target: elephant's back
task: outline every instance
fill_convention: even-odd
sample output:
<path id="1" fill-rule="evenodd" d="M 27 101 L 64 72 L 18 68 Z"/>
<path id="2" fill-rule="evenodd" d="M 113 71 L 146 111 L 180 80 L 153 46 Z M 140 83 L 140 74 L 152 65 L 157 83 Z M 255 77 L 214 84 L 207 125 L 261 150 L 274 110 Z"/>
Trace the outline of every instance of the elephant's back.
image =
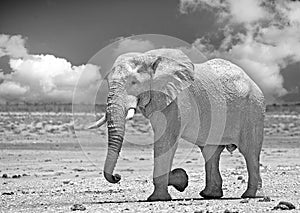
<path id="1" fill-rule="evenodd" d="M 195 65 L 195 71 L 196 79 L 201 82 L 197 82 L 202 86 L 204 90 L 213 90 L 218 91 L 218 94 L 223 94 L 226 100 L 227 104 L 231 103 L 237 106 L 240 105 L 242 106 L 244 102 L 250 102 L 261 107 L 264 110 L 264 97 L 262 92 L 253 80 L 246 74 L 244 70 L 239 67 L 231 62 L 223 59 L 213 59 L 204 63 Z"/>
<path id="2" fill-rule="evenodd" d="M 250 116 L 253 122 L 258 122 L 263 118 L 264 110 L 264 98 L 260 89 L 242 69 L 228 61 L 220 59 L 216 59 L 200 64 L 195 64 L 195 75 L 194 82 L 189 88 L 189 92 L 193 105 L 190 117 L 190 121 L 183 134 L 183 138 L 189 141 L 196 141 L 199 146 L 208 144 L 215 145 L 224 145 L 233 144 L 238 146 L 240 134 L 246 118 Z"/>

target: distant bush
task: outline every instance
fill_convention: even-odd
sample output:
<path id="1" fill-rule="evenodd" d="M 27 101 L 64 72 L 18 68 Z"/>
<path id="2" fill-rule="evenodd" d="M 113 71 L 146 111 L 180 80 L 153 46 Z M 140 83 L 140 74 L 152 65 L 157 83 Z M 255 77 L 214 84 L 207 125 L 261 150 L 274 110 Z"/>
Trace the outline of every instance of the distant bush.
<path id="1" fill-rule="evenodd" d="M 84 112 L 91 113 L 95 112 L 98 113 L 105 112 L 106 106 L 106 104 L 98 104 L 94 105 L 88 104 L 83 104 L 61 103 L 28 103 L 24 102 L 26 103 L 9 103 L 2 105 L 0 105 L 0 112 L 57 112 L 55 113 L 62 112 Z M 266 111 L 269 112 L 275 112 L 277 111 L 282 112 L 286 111 L 289 112 L 293 111 L 294 112 L 299 112 L 300 114 L 300 102 L 298 103 L 289 103 L 277 104 L 267 105 L 266 107 Z"/>
<path id="2" fill-rule="evenodd" d="M 300 113 L 300 102 L 298 103 L 289 103 L 277 104 L 267 105 L 266 107 L 266 111 L 269 112 L 296 112 Z"/>
<path id="3" fill-rule="evenodd" d="M 0 112 L 54 112 L 58 113 L 59 112 L 72 112 L 74 108 L 75 113 L 76 112 L 104 112 L 106 108 L 106 104 L 98 104 L 94 105 L 84 104 L 61 103 L 60 103 L 6 103 L 8 104 L 0 105 Z"/>

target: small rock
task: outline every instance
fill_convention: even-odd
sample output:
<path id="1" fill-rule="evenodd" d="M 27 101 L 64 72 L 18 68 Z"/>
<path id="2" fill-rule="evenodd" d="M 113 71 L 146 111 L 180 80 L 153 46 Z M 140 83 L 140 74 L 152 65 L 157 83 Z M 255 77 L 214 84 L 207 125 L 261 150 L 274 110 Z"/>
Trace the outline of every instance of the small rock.
<path id="1" fill-rule="evenodd" d="M 85 211 L 86 209 L 86 207 L 81 204 L 73 204 L 75 205 L 71 206 L 70 210 L 71 208 L 71 211 Z"/>
<path id="2" fill-rule="evenodd" d="M 198 210 L 194 211 L 194 213 L 205 213 L 205 211 L 203 210 Z"/>
<path id="3" fill-rule="evenodd" d="M 13 175 L 12 178 L 20 178 L 22 176 L 20 175 Z"/>
<path id="4" fill-rule="evenodd" d="M 264 196 L 263 198 L 258 200 L 258 202 L 271 202 L 271 198 L 268 196 Z"/>
<path id="5" fill-rule="evenodd" d="M 237 175 L 239 174 L 235 171 L 233 171 L 232 170 L 231 175 Z"/>
<path id="6" fill-rule="evenodd" d="M 187 161 L 185 162 L 187 163 L 191 163 L 193 162 L 189 160 Z"/>
<path id="7" fill-rule="evenodd" d="M 145 160 L 145 158 L 141 158 L 138 160 Z"/>
<path id="8" fill-rule="evenodd" d="M 227 209 L 223 212 L 226 213 L 238 213 L 238 211 L 232 211 Z"/>
<path id="9" fill-rule="evenodd" d="M 70 180 L 65 180 L 64 179 L 63 184 L 69 184 L 70 182 Z"/>
<path id="10" fill-rule="evenodd" d="M 7 174 L 3 174 L 2 177 L 3 178 L 8 178 L 8 175 Z"/>
<path id="11" fill-rule="evenodd" d="M 80 171 L 85 171 L 85 169 L 78 168 L 74 168 L 76 169 L 73 169 L 73 171 L 82 172 Z"/>
<path id="12" fill-rule="evenodd" d="M 249 203 L 249 199 L 244 199 L 239 202 L 241 203 Z"/>
<path id="13" fill-rule="evenodd" d="M 238 176 L 237 180 L 243 180 L 243 176 Z"/>
<path id="14" fill-rule="evenodd" d="M 2 195 L 13 195 L 15 193 L 13 192 L 3 192 Z"/>
<path id="15" fill-rule="evenodd" d="M 280 201 L 278 205 L 273 208 L 273 210 L 290 210 L 295 209 L 295 207 L 292 203 L 284 201 Z"/>

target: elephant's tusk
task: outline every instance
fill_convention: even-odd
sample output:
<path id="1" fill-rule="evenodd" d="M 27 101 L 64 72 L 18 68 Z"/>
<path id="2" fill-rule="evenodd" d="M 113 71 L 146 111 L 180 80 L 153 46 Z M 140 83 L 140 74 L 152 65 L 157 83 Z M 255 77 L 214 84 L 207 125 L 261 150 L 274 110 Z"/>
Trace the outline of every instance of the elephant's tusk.
<path id="1" fill-rule="evenodd" d="M 130 108 L 127 113 L 126 120 L 128 120 L 132 119 L 135 113 L 135 108 Z"/>
<path id="2" fill-rule="evenodd" d="M 88 127 L 87 129 L 93 129 L 101 127 L 106 121 L 106 115 L 105 115 L 96 122 Z"/>

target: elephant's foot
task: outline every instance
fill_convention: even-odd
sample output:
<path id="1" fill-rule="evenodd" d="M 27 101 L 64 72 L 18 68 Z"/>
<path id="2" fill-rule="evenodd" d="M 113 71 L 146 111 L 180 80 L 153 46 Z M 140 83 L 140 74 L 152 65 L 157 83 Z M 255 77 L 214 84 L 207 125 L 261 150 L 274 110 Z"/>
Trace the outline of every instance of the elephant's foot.
<path id="1" fill-rule="evenodd" d="M 244 198 L 253 198 L 258 197 L 256 195 L 257 189 L 255 188 L 256 189 L 251 188 L 247 188 L 247 190 L 243 193 L 241 197 Z"/>
<path id="2" fill-rule="evenodd" d="M 211 188 L 205 187 L 205 189 L 200 192 L 200 194 L 203 198 L 210 199 L 217 199 L 222 197 L 223 196 L 223 192 L 221 187 L 215 187 Z"/>
<path id="3" fill-rule="evenodd" d="M 174 187 L 176 189 L 181 192 L 183 192 L 188 185 L 188 176 L 185 170 L 181 168 L 177 168 L 177 169 L 172 170 L 169 175 L 169 180 L 168 185 L 170 185 Z"/>
<path id="4" fill-rule="evenodd" d="M 160 191 L 160 192 L 157 190 L 156 190 L 148 197 L 147 201 L 168 201 L 172 200 L 171 196 L 170 195 L 167 191 Z"/>

